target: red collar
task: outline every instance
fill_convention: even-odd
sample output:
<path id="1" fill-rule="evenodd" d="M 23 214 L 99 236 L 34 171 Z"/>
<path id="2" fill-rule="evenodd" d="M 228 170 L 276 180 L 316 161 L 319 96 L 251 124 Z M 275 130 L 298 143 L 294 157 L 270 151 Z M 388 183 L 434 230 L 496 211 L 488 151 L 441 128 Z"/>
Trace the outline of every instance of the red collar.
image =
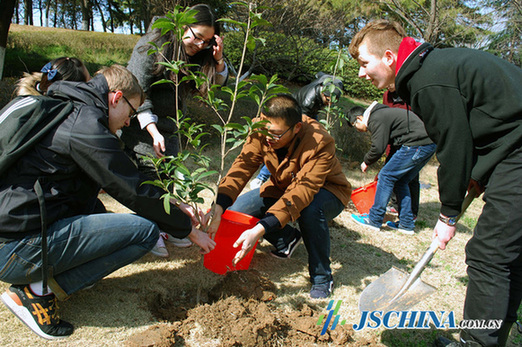
<path id="1" fill-rule="evenodd" d="M 400 45 L 397 57 L 396 72 L 396 76 L 404 62 L 415 49 L 421 45 L 421 43 L 414 40 L 413 38 L 409 37 L 405 37 L 402 41 Z"/>

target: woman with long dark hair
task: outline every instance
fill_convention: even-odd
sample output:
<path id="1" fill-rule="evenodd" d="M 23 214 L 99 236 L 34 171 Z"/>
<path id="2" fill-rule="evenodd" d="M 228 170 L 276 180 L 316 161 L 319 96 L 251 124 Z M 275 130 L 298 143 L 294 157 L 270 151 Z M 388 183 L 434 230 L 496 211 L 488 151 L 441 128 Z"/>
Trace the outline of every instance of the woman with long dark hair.
<path id="1" fill-rule="evenodd" d="M 194 93 L 206 94 L 209 87 L 206 83 L 197 88 L 193 82 L 182 82 L 177 94 L 174 84 L 168 83 L 153 85 L 157 81 L 167 79 L 174 81 L 183 77 L 187 72 L 182 70 L 177 77 L 162 65 L 157 63 L 163 62 L 180 61 L 198 65 L 190 69 L 202 71 L 208 78 L 211 84 L 224 84 L 228 76 L 228 69 L 223 58 L 223 42 L 220 36 L 220 27 L 214 12 L 207 4 L 197 4 L 188 10 L 195 10 L 195 22 L 185 27 L 182 41 L 178 42 L 173 31 L 161 36 L 161 29 L 150 30 L 139 40 L 134 49 L 127 67 L 137 78 L 147 96 L 146 102 L 138 109 L 137 121 L 132 121 L 130 127 L 122 129 L 121 138 L 125 144 L 128 154 L 136 161 L 141 171 L 153 179 L 155 171 L 151 162 L 143 159 L 144 156 L 151 156 L 176 155 L 178 151 L 178 141 L 174 133 L 176 129 L 175 124 L 169 117 L 176 118 L 176 98 L 179 109 L 183 110 L 184 100 Z M 149 55 L 148 51 L 154 47 L 150 42 L 160 47 L 167 42 L 160 53 Z M 172 238 L 168 239 L 179 246 L 190 246 L 190 241 L 184 243 Z M 164 249 L 154 254 L 161 256 L 168 256 L 168 252 Z"/>
<path id="2" fill-rule="evenodd" d="M 172 31 L 161 36 L 161 29 L 154 29 L 142 37 L 134 48 L 131 58 L 128 64 L 128 68 L 138 79 L 147 96 L 145 103 L 139 108 L 138 121 L 134 123 L 123 131 L 122 138 L 128 148 L 134 154 L 139 165 L 147 166 L 140 157 L 146 155 L 154 155 L 158 157 L 176 154 L 178 150 L 177 139 L 172 137 L 175 130 L 174 122 L 167 117 L 175 117 L 176 107 L 176 96 L 181 105 L 184 99 L 193 92 L 206 93 L 209 85 L 203 84 L 197 91 L 194 83 L 183 82 L 177 95 L 173 84 L 166 83 L 152 86 L 154 82 L 164 79 L 174 80 L 176 77 L 158 62 L 183 60 L 188 63 L 198 65 L 197 69 L 205 74 L 213 84 L 224 84 L 228 75 L 228 70 L 223 58 L 223 42 L 220 36 L 220 28 L 213 12 L 208 5 L 198 4 L 189 9 L 197 11 L 194 16 L 195 22 L 185 27 L 182 42 L 178 43 Z M 148 51 L 154 47 L 148 42 L 153 42 L 160 47 L 166 42 L 171 42 L 163 48 L 162 52 L 148 55 Z"/>

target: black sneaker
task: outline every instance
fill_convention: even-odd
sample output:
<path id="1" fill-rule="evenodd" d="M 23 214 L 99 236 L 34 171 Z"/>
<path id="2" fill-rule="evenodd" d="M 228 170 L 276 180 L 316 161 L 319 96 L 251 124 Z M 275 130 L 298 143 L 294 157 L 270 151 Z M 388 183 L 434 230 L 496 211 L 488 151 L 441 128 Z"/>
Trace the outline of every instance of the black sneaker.
<path id="1" fill-rule="evenodd" d="M 25 324 L 34 332 L 41 337 L 47 339 L 57 339 L 67 337 L 73 333 L 74 327 L 69 323 L 59 319 L 57 312 L 57 301 L 54 294 L 43 296 L 37 296 L 33 294 L 27 286 L 12 285 L 5 293 L 1 295 L 1 299 L 8 308 Z"/>
<path id="2" fill-rule="evenodd" d="M 314 299 L 321 299 L 328 298 L 330 295 L 333 289 L 333 281 L 330 281 L 325 283 L 319 284 L 313 284 L 310 292 L 310 297 Z"/>
<path id="3" fill-rule="evenodd" d="M 463 345 L 456 341 L 453 341 L 443 336 L 439 336 L 433 341 L 432 346 L 433 347 L 463 347 L 461 346 Z"/>
<path id="4" fill-rule="evenodd" d="M 281 250 L 277 250 L 277 249 L 271 251 L 271 255 L 277 258 L 284 259 L 289 259 L 297 247 L 300 243 L 302 238 L 300 232 L 297 231 L 294 239 L 290 241 L 290 242 L 285 248 Z"/>

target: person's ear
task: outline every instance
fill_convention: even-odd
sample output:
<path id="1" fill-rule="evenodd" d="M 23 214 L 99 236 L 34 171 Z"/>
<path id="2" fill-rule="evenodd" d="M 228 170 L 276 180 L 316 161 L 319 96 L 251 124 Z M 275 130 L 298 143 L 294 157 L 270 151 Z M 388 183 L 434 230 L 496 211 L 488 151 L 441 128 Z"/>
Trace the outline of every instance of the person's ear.
<path id="1" fill-rule="evenodd" d="M 123 94 L 121 91 L 113 91 L 109 93 L 109 105 L 112 106 L 116 106 L 121 99 Z"/>
<path id="2" fill-rule="evenodd" d="M 302 122 L 298 122 L 300 123 L 296 123 L 296 125 L 294 127 L 294 134 L 296 134 L 301 130 L 302 126 Z"/>
<path id="3" fill-rule="evenodd" d="M 391 66 L 389 67 L 394 66 L 397 60 L 397 55 L 393 52 L 390 50 L 386 50 L 383 56 L 383 61 L 384 61 L 386 65 Z"/>

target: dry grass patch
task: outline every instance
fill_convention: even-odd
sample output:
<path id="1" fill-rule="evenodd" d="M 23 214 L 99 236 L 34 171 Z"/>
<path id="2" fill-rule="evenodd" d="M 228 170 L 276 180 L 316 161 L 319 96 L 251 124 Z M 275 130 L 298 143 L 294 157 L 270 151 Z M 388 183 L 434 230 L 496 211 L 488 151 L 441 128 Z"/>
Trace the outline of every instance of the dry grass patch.
<path id="1" fill-rule="evenodd" d="M 310 323 L 326 312 L 327 300 L 311 300 L 308 295 L 309 287 L 306 249 L 301 245 L 290 260 L 280 260 L 269 256 L 270 245 L 265 241 L 258 246 L 251 265 L 275 285 L 276 298 L 261 306 L 243 302 L 236 305 L 243 310 L 265 310 L 275 317 L 273 323 L 259 322 L 265 328 L 256 331 L 271 331 L 270 346 L 291 345 L 410 346 L 429 346 L 434 337 L 440 334 L 456 338 L 456 331 L 367 329 L 357 332 L 351 331 L 351 325 L 357 323 L 360 318 L 358 307 L 360 294 L 365 287 L 393 266 L 409 272 L 429 245 L 439 209 L 435 163 L 430 163 L 421 173 L 421 183 L 429 183 L 431 187 L 421 190 L 421 205 L 416 235 L 410 236 L 383 228 L 381 232 L 372 232 L 365 230 L 351 220 L 350 215 L 356 211 L 350 206 L 331 222 L 331 255 L 335 284 L 333 299 L 343 301 L 339 314 L 348 323 L 344 326 L 336 328 L 337 333 L 346 335 L 321 341 L 318 337 L 322 327 Z M 128 344 L 131 336 L 155 334 L 161 338 L 188 346 L 217 346 L 230 345 L 231 337 L 225 337 L 205 326 L 205 312 L 213 312 L 222 302 L 212 303 L 208 293 L 224 278 L 207 270 L 202 265 L 202 258 L 195 247 L 183 249 L 167 244 L 171 256 L 167 259 L 159 259 L 149 254 L 137 262 L 115 272 L 88 290 L 81 291 L 61 304 L 62 316 L 74 324 L 77 331 L 65 341 L 47 342 L 33 334 L 4 307 L 0 305 L 0 346 L 82 346 L 86 345 L 117 346 Z M 436 287 L 438 291 L 415 306 L 419 310 L 454 311 L 457 321 L 461 320 L 467 279 L 464 257 L 464 247 L 472 232 L 472 225 L 460 222 L 457 234 L 445 251 L 439 251 L 421 276 L 424 281 Z M 357 169 L 344 171 L 355 187 L 368 182 L 376 172 L 364 175 Z M 279 324 L 289 317 L 298 317 L 316 337 L 306 333 L 289 333 L 300 328 Z M 483 207 L 483 200 L 475 200 L 465 215 L 474 222 Z M 108 209 L 117 212 L 129 212 L 107 195 L 100 195 Z M 174 307 L 179 307 L 179 318 L 157 316 L 159 306 L 172 312 Z M 251 345 L 252 335 L 245 335 L 243 345 Z M 198 288 L 201 294 L 199 304 L 195 300 Z M 244 335 L 234 333 L 235 341 Z M 8 285 L 2 282 L 0 289 L 5 290 Z M 250 315 L 241 315 L 246 323 Z M 212 196 L 208 194 L 206 200 L 209 205 Z M 158 323 L 167 323 L 166 327 L 159 327 Z M 512 340 L 518 338 L 514 329 Z"/>

